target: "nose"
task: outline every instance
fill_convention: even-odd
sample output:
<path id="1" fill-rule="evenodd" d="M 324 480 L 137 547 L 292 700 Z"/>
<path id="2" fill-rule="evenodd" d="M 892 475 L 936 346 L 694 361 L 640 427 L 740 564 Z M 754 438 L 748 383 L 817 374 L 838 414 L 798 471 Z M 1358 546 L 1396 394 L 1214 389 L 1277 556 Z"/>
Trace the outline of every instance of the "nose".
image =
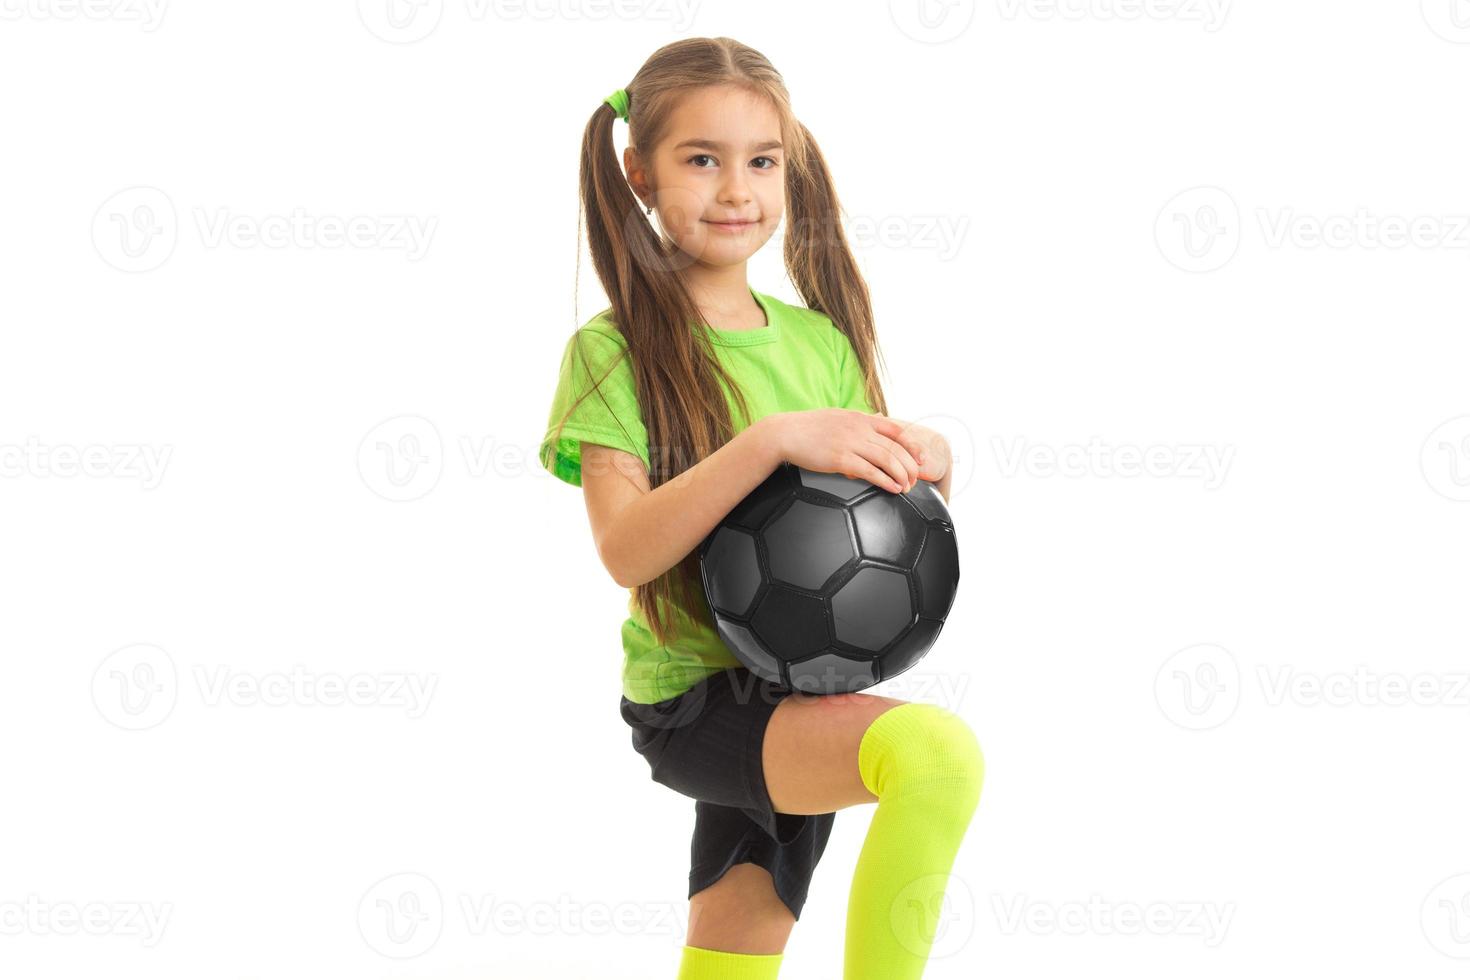
<path id="1" fill-rule="evenodd" d="M 722 183 L 718 197 L 719 202 L 724 206 L 734 208 L 743 207 L 751 202 L 752 196 L 748 180 L 742 173 L 734 172 Z"/>

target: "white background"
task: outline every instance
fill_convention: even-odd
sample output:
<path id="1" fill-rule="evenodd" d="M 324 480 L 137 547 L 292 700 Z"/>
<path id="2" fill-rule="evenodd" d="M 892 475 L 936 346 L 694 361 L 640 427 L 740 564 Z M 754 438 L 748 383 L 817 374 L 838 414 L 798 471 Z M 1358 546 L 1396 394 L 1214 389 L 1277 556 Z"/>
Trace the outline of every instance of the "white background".
<path id="1" fill-rule="evenodd" d="M 891 411 L 951 436 L 963 580 L 950 624 L 925 662 L 877 691 L 950 706 L 973 724 L 988 757 L 985 794 L 955 866 L 951 909 L 926 977 L 1463 976 L 1470 950 L 1467 593 L 1470 540 L 1470 338 L 1467 334 L 1470 7 L 1464 0 L 1236 3 L 1201 0 L 911 3 L 429 3 L 394 28 L 382 3 L 133 4 L 3 0 L 0 42 L 4 151 L 0 246 L 0 612 L 3 622 L 0 975 L 33 978 L 672 978 L 684 936 L 691 802 L 652 782 L 616 712 L 625 596 L 597 562 L 580 496 L 534 461 L 566 337 L 605 304 L 588 258 L 577 259 L 577 150 L 588 115 L 659 46 L 683 35 L 732 35 L 771 57 L 829 161 L 876 307 Z M 846 892 L 872 809 L 842 811 L 787 951 L 783 977 L 839 978 Z M 751 285 L 796 303 L 774 242 L 750 263 Z M 332 683 L 364 685 L 347 703 L 328 703 Z M 360 237 L 335 245 L 331 226 L 354 219 Z M 1154 446 L 1149 471 L 1119 471 Z"/>

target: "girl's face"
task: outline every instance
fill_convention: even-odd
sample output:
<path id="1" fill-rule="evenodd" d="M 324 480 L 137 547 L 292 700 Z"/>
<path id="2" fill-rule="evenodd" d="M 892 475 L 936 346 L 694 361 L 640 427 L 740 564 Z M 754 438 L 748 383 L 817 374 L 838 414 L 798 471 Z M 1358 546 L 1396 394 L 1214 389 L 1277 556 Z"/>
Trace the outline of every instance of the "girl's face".
<path id="1" fill-rule="evenodd" d="M 737 86 L 722 85 L 698 88 L 679 101 L 666 132 L 649 161 L 630 148 L 624 155 L 630 181 L 646 205 L 652 204 L 662 227 L 680 250 L 702 265 L 718 267 L 742 264 L 770 239 L 782 217 L 785 195 L 785 156 L 780 141 L 780 124 L 776 111 L 767 101 Z"/>

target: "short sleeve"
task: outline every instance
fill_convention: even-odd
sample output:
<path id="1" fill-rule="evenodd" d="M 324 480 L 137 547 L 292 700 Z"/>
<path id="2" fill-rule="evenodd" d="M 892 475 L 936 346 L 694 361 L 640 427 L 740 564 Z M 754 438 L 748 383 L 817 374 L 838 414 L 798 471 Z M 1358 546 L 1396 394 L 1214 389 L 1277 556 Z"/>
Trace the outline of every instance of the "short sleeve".
<path id="1" fill-rule="evenodd" d="M 565 347 L 546 431 L 537 453 L 543 466 L 556 477 L 574 486 L 582 486 L 580 440 L 604 445 L 637 455 L 648 468 L 649 458 L 646 432 L 637 401 L 635 380 L 625 343 L 612 327 L 607 330 L 585 326 L 572 336 Z M 557 429 L 565 415 L 565 425 Z"/>
<path id="2" fill-rule="evenodd" d="M 855 410 L 873 415 L 874 410 L 868 402 L 865 377 L 860 363 L 847 336 L 835 327 L 837 351 L 836 355 L 838 386 L 835 404 L 831 407 Z"/>

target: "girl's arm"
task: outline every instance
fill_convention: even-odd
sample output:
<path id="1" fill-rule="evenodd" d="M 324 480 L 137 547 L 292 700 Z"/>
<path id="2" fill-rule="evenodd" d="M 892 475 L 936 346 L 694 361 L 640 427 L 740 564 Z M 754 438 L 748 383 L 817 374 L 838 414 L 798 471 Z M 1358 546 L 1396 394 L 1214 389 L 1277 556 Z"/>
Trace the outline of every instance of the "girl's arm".
<path id="1" fill-rule="evenodd" d="M 632 588 L 657 578 L 695 548 L 726 515 L 775 470 L 782 458 L 777 443 L 762 419 L 738 433 L 723 446 L 659 488 L 650 490 L 647 471 L 638 457 L 622 451 L 586 442 L 582 443 L 582 472 L 584 495 L 599 556 L 620 587 Z"/>
<path id="2" fill-rule="evenodd" d="M 650 490 L 647 471 L 640 458 L 624 451 L 583 442 L 582 473 L 584 494 L 600 558 L 618 583 L 629 589 L 657 578 L 693 550 L 722 519 L 785 460 L 816 472 L 838 472 L 884 486 L 892 492 L 911 489 L 916 479 L 945 479 L 940 492 L 947 495 L 949 459 L 947 443 L 931 429 L 843 408 L 768 414 L 734 436 L 728 443 L 655 490 Z M 925 463 L 915 461 L 919 453 L 926 453 Z"/>

